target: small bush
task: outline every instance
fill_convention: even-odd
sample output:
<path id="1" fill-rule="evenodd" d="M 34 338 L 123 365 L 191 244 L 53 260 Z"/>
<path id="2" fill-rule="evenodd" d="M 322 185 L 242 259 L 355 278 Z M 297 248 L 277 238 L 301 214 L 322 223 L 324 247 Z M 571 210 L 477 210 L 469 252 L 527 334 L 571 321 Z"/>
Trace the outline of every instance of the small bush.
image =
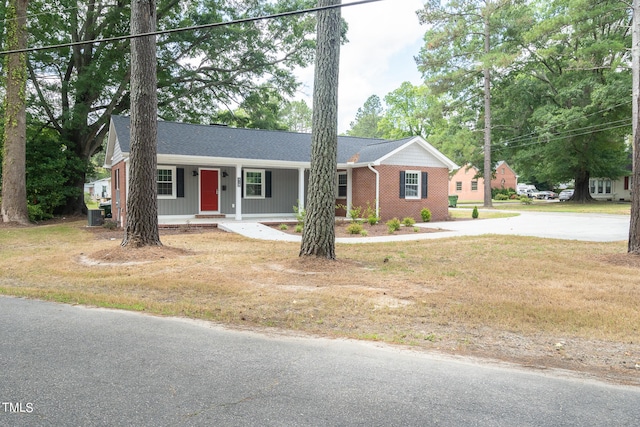
<path id="1" fill-rule="evenodd" d="M 500 194 L 496 194 L 495 199 L 496 200 L 498 201 L 507 200 L 509 199 L 509 196 L 507 194 L 499 193 Z"/>
<path id="2" fill-rule="evenodd" d="M 304 226 L 301 224 L 297 224 L 294 229 L 296 233 L 302 233 L 303 229 Z"/>
<path id="3" fill-rule="evenodd" d="M 410 217 L 407 217 L 403 218 L 402 222 L 404 226 L 409 227 L 413 226 L 415 223 L 416 222 L 414 218 Z"/>
<path id="4" fill-rule="evenodd" d="M 349 224 L 346 228 L 347 232 L 350 234 L 361 234 L 363 230 L 363 226 L 359 223 L 354 222 L 354 223 Z"/>
<path id="5" fill-rule="evenodd" d="M 431 213 L 429 209 L 427 208 L 423 208 L 421 211 L 421 217 L 423 222 L 430 222 L 431 218 Z"/>
<path id="6" fill-rule="evenodd" d="M 371 214 L 367 217 L 367 221 L 370 225 L 374 225 L 378 223 L 379 219 L 375 214 Z"/>
<path id="7" fill-rule="evenodd" d="M 525 196 L 521 196 L 519 200 L 520 200 L 520 202 L 526 205 L 530 205 L 532 202 L 532 201 L 529 197 Z"/>
<path id="8" fill-rule="evenodd" d="M 389 233 L 392 234 L 400 229 L 401 223 L 399 219 L 398 218 L 394 218 L 386 222 L 386 224 L 388 228 Z"/>
<path id="9" fill-rule="evenodd" d="M 114 230 L 119 227 L 118 226 L 117 222 L 113 220 L 105 220 L 103 224 L 103 228 L 111 230 Z"/>
<path id="10" fill-rule="evenodd" d="M 298 207 L 300 206 L 293 206 L 293 210 L 295 214 L 297 222 L 301 226 L 301 230 L 306 218 L 306 210 L 303 208 Z M 296 229 L 297 231 L 297 226 Z"/>
<path id="11" fill-rule="evenodd" d="M 473 219 L 477 219 L 479 217 L 479 213 L 477 208 L 475 205 L 474 208 L 472 212 L 472 217 Z"/>
<path id="12" fill-rule="evenodd" d="M 368 235 L 368 234 L 367 230 L 365 230 L 363 229 L 360 233 L 361 236 L 363 237 L 367 237 Z"/>
<path id="13" fill-rule="evenodd" d="M 415 232 L 419 232 L 420 230 L 420 228 L 418 227 L 413 227 L 413 231 Z"/>
<path id="14" fill-rule="evenodd" d="M 284 231 L 288 229 L 288 228 L 287 224 L 283 224 L 285 223 L 279 225 L 279 229 Z"/>
<path id="15" fill-rule="evenodd" d="M 45 212 L 39 204 L 34 205 L 30 204 L 27 205 L 28 211 L 28 217 L 31 222 L 36 222 L 45 220 L 53 218 L 53 216 L 51 213 Z"/>

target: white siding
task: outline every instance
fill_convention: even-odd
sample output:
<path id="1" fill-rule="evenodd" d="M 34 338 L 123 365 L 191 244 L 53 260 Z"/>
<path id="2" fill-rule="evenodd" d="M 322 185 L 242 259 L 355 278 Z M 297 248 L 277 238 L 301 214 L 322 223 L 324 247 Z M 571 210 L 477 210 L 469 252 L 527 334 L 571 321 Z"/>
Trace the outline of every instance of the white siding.
<path id="1" fill-rule="evenodd" d="M 381 163 L 384 165 L 417 166 L 415 167 L 444 167 L 443 163 L 418 144 L 411 144 L 411 145 L 386 159 Z"/>
<path id="2" fill-rule="evenodd" d="M 123 160 L 123 156 L 119 142 L 116 137 L 116 140 L 114 145 L 113 154 L 111 160 L 111 165 L 114 165 Z"/>

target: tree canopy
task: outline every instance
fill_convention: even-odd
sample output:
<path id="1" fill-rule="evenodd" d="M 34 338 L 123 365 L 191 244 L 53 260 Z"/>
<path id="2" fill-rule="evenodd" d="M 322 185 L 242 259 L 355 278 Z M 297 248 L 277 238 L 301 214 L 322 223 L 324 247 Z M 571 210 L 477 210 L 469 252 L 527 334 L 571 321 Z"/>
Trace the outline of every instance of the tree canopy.
<path id="1" fill-rule="evenodd" d="M 130 112 L 130 41 L 95 43 L 94 40 L 130 34 L 130 1 L 91 0 L 81 3 L 65 0 L 54 3 L 41 0 L 31 0 L 28 10 L 39 12 L 32 14 L 28 26 L 32 46 L 49 46 L 72 42 L 87 42 L 75 46 L 31 52 L 28 56 L 29 87 L 27 105 L 33 119 L 60 134 L 60 142 L 86 166 L 91 156 L 101 149 L 110 115 Z M 298 85 L 292 71 L 297 66 L 305 67 L 313 60 L 315 41 L 315 16 L 301 15 L 169 34 L 158 37 L 157 48 L 158 74 L 158 113 L 162 119 L 209 123 L 220 111 L 232 109 L 254 96 L 261 96 L 264 86 L 285 95 L 292 95 Z M 313 0 L 252 0 L 241 2 L 229 2 L 218 0 L 159 0 L 157 6 L 158 30 L 221 22 L 313 7 Z M 83 169 L 79 174 L 72 176 L 66 186 L 80 188 L 79 193 L 66 201 L 65 212 L 77 212 L 83 209 L 82 188 L 86 174 Z"/>

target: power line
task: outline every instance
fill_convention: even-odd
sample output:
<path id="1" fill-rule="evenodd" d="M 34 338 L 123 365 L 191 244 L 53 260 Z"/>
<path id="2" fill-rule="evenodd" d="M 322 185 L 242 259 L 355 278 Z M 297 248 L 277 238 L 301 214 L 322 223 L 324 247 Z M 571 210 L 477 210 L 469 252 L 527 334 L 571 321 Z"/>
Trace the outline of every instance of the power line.
<path id="1" fill-rule="evenodd" d="M 151 36 L 155 36 L 175 33 L 220 27 L 230 25 L 254 22 L 264 20 L 304 14 L 322 11 L 383 1 L 385 0 L 361 0 L 355 2 L 318 7 L 294 11 L 285 12 L 264 16 L 240 19 L 231 21 L 214 23 L 156 31 L 132 35 L 120 36 L 76 42 L 72 42 L 55 45 L 28 48 L 5 51 L 0 51 L 0 55 L 4 55 L 18 53 L 24 53 L 63 48 L 98 43 L 113 42 Z"/>

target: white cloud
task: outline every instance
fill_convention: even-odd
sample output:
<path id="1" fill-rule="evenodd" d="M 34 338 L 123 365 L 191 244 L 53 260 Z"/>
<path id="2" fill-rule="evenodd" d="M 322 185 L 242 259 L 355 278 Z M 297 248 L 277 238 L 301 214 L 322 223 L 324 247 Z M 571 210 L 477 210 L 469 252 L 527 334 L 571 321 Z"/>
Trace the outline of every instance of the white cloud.
<path id="1" fill-rule="evenodd" d="M 418 54 L 426 28 L 420 25 L 415 12 L 423 7 L 424 2 L 420 0 L 387 0 L 379 2 L 346 7 L 342 7 L 342 15 L 349 25 L 347 36 L 349 42 L 341 47 L 339 93 L 339 118 L 338 129 L 340 133 L 347 130 L 357 111 L 371 95 L 378 95 L 382 100 L 385 95 L 399 87 L 406 80 L 418 85 L 422 80 L 413 57 Z M 299 97 L 311 105 L 313 78 L 313 67 L 309 67 L 296 73 L 304 85 Z M 348 0 L 342 3 L 349 4 Z"/>

